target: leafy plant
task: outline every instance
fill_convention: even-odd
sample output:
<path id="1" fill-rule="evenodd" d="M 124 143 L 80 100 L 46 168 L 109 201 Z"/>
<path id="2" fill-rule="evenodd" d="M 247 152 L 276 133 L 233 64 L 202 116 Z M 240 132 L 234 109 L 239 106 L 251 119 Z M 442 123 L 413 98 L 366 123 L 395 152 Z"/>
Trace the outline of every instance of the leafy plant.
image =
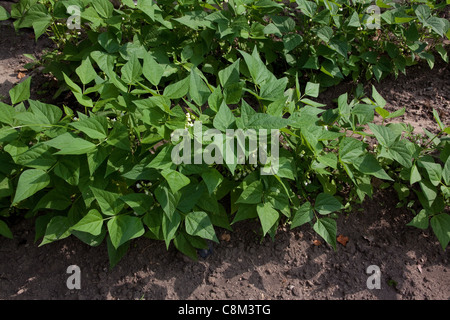
<path id="1" fill-rule="evenodd" d="M 376 2 L 384 11 L 381 16 L 382 33 L 367 27 L 369 1 L 359 1 L 355 7 L 348 1 L 297 1 L 293 6 L 273 1 L 229 1 L 227 5 L 214 1 L 186 1 L 173 5 L 172 1 L 123 1 L 117 9 L 107 0 L 34 1 L 22 0 L 10 10 L 16 29 L 33 27 L 37 38 L 46 33 L 56 42 L 57 50 L 45 56 L 44 66 L 62 83 L 57 95 L 68 89 L 74 96 L 74 105 L 60 107 L 30 99 L 31 77 L 10 90 L 11 105 L 0 103 L 0 217 L 0 235 L 13 237 L 5 221 L 12 215 L 25 214 L 36 219 L 36 239 L 42 245 L 73 235 L 93 247 L 106 242 L 111 264 L 115 265 L 127 251 L 131 241 L 142 236 L 163 241 L 196 260 L 198 249 L 208 249 L 208 241 L 218 242 L 214 228 L 232 230 L 233 224 L 246 219 L 259 219 L 262 235 L 274 237 L 280 223 L 293 228 L 308 224 L 336 250 L 337 214 L 373 195 L 374 181 L 383 180 L 397 190 L 401 204 L 412 208 L 409 189 L 416 193 L 420 210 L 409 224 L 421 228 L 431 227 L 444 249 L 449 242 L 449 216 L 446 210 L 450 196 L 449 130 L 434 113 L 439 130 L 437 134 L 427 132 L 425 137 L 414 134 L 412 128 L 403 124 L 385 122 L 406 113 L 405 108 L 391 113 L 384 109 L 386 102 L 373 87 L 370 100 L 358 85 L 356 97 L 350 99 L 349 94 L 340 95 L 335 109 L 315 101 L 322 87 L 333 85 L 348 77 L 380 80 L 392 71 L 403 71 L 419 57 L 433 65 L 434 57 L 424 43 L 432 37 L 436 42 L 435 50 L 446 60 L 446 50 L 437 40 L 448 35 L 448 21 L 436 16 L 446 4 Z M 203 132 L 213 128 L 223 138 L 228 130 L 278 130 L 281 141 L 269 141 L 268 150 L 279 147 L 278 171 L 266 176 L 264 161 L 250 162 L 251 146 L 246 143 L 242 146 L 247 162 L 195 162 L 195 153 L 184 162 L 174 163 L 172 155 L 180 146 L 173 136 L 180 130 L 195 139 L 195 124 L 200 122 Z M 81 29 L 70 30 L 66 23 L 70 4 L 80 7 Z M 192 139 L 190 146 L 210 151 L 218 141 Z M 383 125 L 375 124 L 375 114 L 382 116 Z M 377 139 L 377 148 L 368 143 L 368 139 Z"/>

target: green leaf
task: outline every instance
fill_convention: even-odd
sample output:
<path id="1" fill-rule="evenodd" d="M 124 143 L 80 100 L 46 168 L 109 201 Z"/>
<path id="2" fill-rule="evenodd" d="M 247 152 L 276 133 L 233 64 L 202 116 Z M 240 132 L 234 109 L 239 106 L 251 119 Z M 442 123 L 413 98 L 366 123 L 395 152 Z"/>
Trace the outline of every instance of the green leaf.
<path id="1" fill-rule="evenodd" d="M 84 117 L 78 121 L 70 123 L 71 126 L 84 133 L 89 137 L 93 139 L 99 139 L 101 140 L 106 138 L 108 125 L 105 117 L 95 116 L 93 117 Z"/>
<path id="2" fill-rule="evenodd" d="M 155 190 L 154 194 L 155 194 L 156 199 L 160 204 L 164 212 L 169 219 L 170 220 L 172 220 L 176 212 L 175 211 L 180 200 L 180 193 L 175 193 L 171 192 L 167 186 L 167 184 L 160 184 Z"/>
<path id="3" fill-rule="evenodd" d="M 262 182 L 258 180 L 253 182 L 245 188 L 236 202 L 236 203 L 255 204 L 260 203 L 263 192 L 263 187 Z"/>
<path id="4" fill-rule="evenodd" d="M 307 82 L 305 90 L 305 95 L 318 98 L 319 92 L 320 84 L 317 83 Z"/>
<path id="5" fill-rule="evenodd" d="M 221 173 L 215 169 L 213 168 L 212 168 L 207 171 L 201 173 L 201 176 L 207 187 L 209 195 L 211 195 L 221 183 L 224 179 Z"/>
<path id="6" fill-rule="evenodd" d="M 291 229 L 302 225 L 309 222 L 314 218 L 314 214 L 313 209 L 310 202 L 306 202 L 297 210 L 293 217 L 291 225 Z"/>
<path id="7" fill-rule="evenodd" d="M 56 175 L 64 180 L 68 183 L 75 186 L 78 185 L 80 176 L 80 160 L 78 156 L 67 156 L 60 159 L 54 168 L 54 173 Z"/>
<path id="8" fill-rule="evenodd" d="M 87 84 L 94 80 L 97 76 L 97 73 L 93 67 L 89 56 L 87 56 L 81 63 L 79 67 L 75 69 L 76 74 L 78 75 L 80 79 L 83 84 Z"/>
<path id="9" fill-rule="evenodd" d="M 181 232 L 177 234 L 173 240 L 174 240 L 174 244 L 177 249 L 181 252 L 195 261 L 197 261 L 198 260 L 196 248 L 187 240 L 185 235 Z"/>
<path id="10" fill-rule="evenodd" d="M 353 164 L 356 169 L 362 173 L 372 175 L 380 179 L 392 181 L 394 181 L 386 172 L 381 166 L 376 159 L 372 154 L 367 153 L 362 156 L 355 159 L 354 160 Z"/>
<path id="11" fill-rule="evenodd" d="M 202 238 L 214 241 L 218 243 L 219 242 L 216 236 L 214 228 L 207 213 L 200 211 L 195 211 L 187 214 L 185 218 L 185 227 L 187 233 L 193 236 L 198 236 Z"/>
<path id="12" fill-rule="evenodd" d="M 144 213 L 150 212 L 149 211 L 154 203 L 154 201 L 152 197 L 148 195 L 140 193 L 132 193 L 124 195 L 119 198 L 134 210 L 136 214 L 141 215 L 146 214 Z"/>
<path id="13" fill-rule="evenodd" d="M 3 21 L 9 19 L 11 15 L 10 14 L 4 7 L 0 6 L 0 21 Z"/>
<path id="14" fill-rule="evenodd" d="M 57 149 L 61 150 L 54 154 L 71 155 L 83 154 L 88 153 L 96 148 L 96 145 L 90 142 L 78 137 L 71 133 L 67 132 L 51 140 L 44 142 L 46 144 Z"/>
<path id="15" fill-rule="evenodd" d="M 269 202 L 265 202 L 267 203 L 259 203 L 257 206 L 257 212 L 263 231 L 263 236 L 265 236 L 270 229 L 275 225 L 279 218 L 279 212 L 273 208 L 272 204 Z"/>
<path id="16" fill-rule="evenodd" d="M 15 109 L 13 107 L 2 102 L 0 102 L 0 122 L 1 122 L 8 125 L 12 125 L 13 120 L 16 113 Z"/>
<path id="17" fill-rule="evenodd" d="M 150 53 L 148 53 L 144 56 L 143 63 L 143 70 L 142 70 L 144 77 L 148 80 L 155 86 L 157 86 L 160 82 L 160 81 L 163 76 L 165 68 L 157 62 Z"/>
<path id="18" fill-rule="evenodd" d="M 70 235 L 70 225 L 68 217 L 64 216 L 54 216 L 50 221 L 47 226 L 44 237 L 43 241 L 40 243 L 39 247 L 52 242 L 66 238 Z"/>
<path id="19" fill-rule="evenodd" d="M 224 132 L 228 129 L 232 128 L 234 124 L 236 119 L 232 112 L 229 108 L 225 103 L 222 103 L 222 104 L 219 109 L 219 110 L 214 118 L 213 122 L 213 126 L 217 129 L 223 132 Z"/>
<path id="20" fill-rule="evenodd" d="M 182 80 L 178 81 L 179 82 L 172 83 L 166 86 L 164 90 L 163 95 L 171 99 L 176 99 L 184 97 L 188 93 L 189 89 L 190 80 L 190 76 L 188 76 Z"/>
<path id="21" fill-rule="evenodd" d="M 387 102 L 386 101 L 378 92 L 375 87 L 375 86 L 372 85 L 372 97 L 375 101 L 378 106 L 382 108 L 384 108 Z"/>
<path id="22" fill-rule="evenodd" d="M 13 87 L 9 92 L 12 104 L 16 104 L 26 100 L 30 98 L 30 91 L 31 77 L 27 77 L 24 81 Z"/>
<path id="23" fill-rule="evenodd" d="M 95 9 L 99 15 L 103 17 L 103 18 L 107 18 L 111 17 L 113 12 L 114 8 L 113 4 L 109 1 L 107 0 L 92 0 L 92 4 Z"/>
<path id="24" fill-rule="evenodd" d="M 433 162 L 435 161 L 431 158 L 425 158 L 427 159 L 421 158 L 423 159 L 418 160 L 418 165 L 426 170 L 429 180 L 434 186 L 438 186 L 440 184 L 442 176 L 442 168 L 440 164 Z"/>
<path id="25" fill-rule="evenodd" d="M 75 230 L 89 233 L 95 236 L 97 236 L 101 234 L 103 225 L 103 218 L 101 214 L 95 209 L 91 209 L 85 216 L 72 227 L 71 226 L 71 230 Z"/>
<path id="26" fill-rule="evenodd" d="M 447 186 L 450 186 L 450 157 L 448 157 L 445 163 L 442 173 L 442 177 L 444 181 Z"/>
<path id="27" fill-rule="evenodd" d="M 122 245 L 118 248 L 115 248 L 111 240 L 109 235 L 107 238 L 107 248 L 110 265 L 110 268 L 112 268 L 117 265 L 117 264 L 123 257 L 127 252 L 129 248 L 130 242 L 127 242 Z"/>
<path id="28" fill-rule="evenodd" d="M 113 130 L 110 133 L 106 142 L 110 145 L 126 151 L 130 151 L 130 146 L 129 131 L 128 133 L 129 128 L 125 125 L 120 122 L 116 121 L 114 124 Z"/>
<path id="29" fill-rule="evenodd" d="M 47 187 L 50 183 L 50 177 L 45 171 L 38 169 L 28 169 L 20 175 L 17 187 L 15 196 L 13 201 L 13 205 L 15 205 L 21 201 L 33 195 L 37 192 Z"/>
<path id="30" fill-rule="evenodd" d="M 357 28 L 361 27 L 361 26 L 359 18 L 358 12 L 355 10 L 350 18 L 349 17 L 348 24 L 346 24 L 350 27 L 354 27 Z"/>
<path id="31" fill-rule="evenodd" d="M 337 225 L 335 220 L 331 218 L 325 217 L 326 218 L 317 219 L 316 223 L 313 225 L 313 229 L 329 244 L 336 250 L 336 243 Z"/>
<path id="32" fill-rule="evenodd" d="M 344 137 L 346 138 L 343 138 L 339 146 L 339 157 L 341 161 L 347 163 L 351 163 L 357 158 L 362 155 L 365 151 L 363 142 L 360 141 L 354 138 L 348 137 Z"/>
<path id="33" fill-rule="evenodd" d="M 317 5 L 315 2 L 304 0 L 296 0 L 297 5 L 298 3 L 298 7 L 302 12 L 302 13 L 311 18 L 313 18 L 317 10 Z"/>
<path id="34" fill-rule="evenodd" d="M 323 215 L 326 215 L 339 210 L 342 209 L 342 204 L 333 196 L 329 194 L 325 193 L 320 193 L 316 198 L 314 209 L 319 213 Z"/>
<path id="35" fill-rule="evenodd" d="M 122 80 L 123 80 L 128 84 L 135 84 L 139 79 L 143 72 L 141 64 L 139 60 L 138 59 L 136 54 L 133 54 L 132 56 L 125 65 L 121 68 Z"/>
<path id="36" fill-rule="evenodd" d="M 166 180 L 169 186 L 173 193 L 177 193 L 176 192 L 190 183 L 190 179 L 181 173 L 177 171 L 169 169 L 164 169 L 161 173 L 161 174 Z"/>
<path id="37" fill-rule="evenodd" d="M 389 149 L 389 153 L 391 154 L 393 159 L 400 163 L 402 165 L 407 168 L 410 168 L 412 165 L 412 152 L 409 146 L 413 143 L 406 140 L 400 140 L 391 145 Z"/>
<path id="38" fill-rule="evenodd" d="M 408 226 L 412 226 L 421 229 L 427 229 L 429 225 L 429 219 L 427 213 L 425 209 L 423 209 L 406 225 Z"/>
<path id="39" fill-rule="evenodd" d="M 422 180 L 422 178 L 416 165 L 414 164 L 411 169 L 410 180 L 410 184 L 413 185 L 413 184 Z"/>
<path id="40" fill-rule="evenodd" d="M 444 251 L 447 246 L 450 240 L 450 215 L 445 213 L 444 213 L 433 216 L 430 221 L 431 226 L 443 249 Z"/>
<path id="41" fill-rule="evenodd" d="M 124 206 L 123 202 L 119 200 L 121 196 L 120 194 L 111 192 L 109 191 L 103 190 L 90 186 L 90 188 L 94 196 L 98 203 L 103 214 L 110 216 L 116 215 L 122 210 Z"/>
<path id="42" fill-rule="evenodd" d="M 178 212 L 174 212 L 172 215 L 172 219 L 170 220 L 166 214 L 162 214 L 162 231 L 164 239 L 166 246 L 167 250 L 169 247 L 170 241 L 174 238 L 180 224 L 181 220 L 181 216 Z"/>
<path id="43" fill-rule="evenodd" d="M 119 215 L 114 217 L 108 221 L 107 226 L 111 242 L 116 249 L 117 249 L 123 244 L 132 239 L 137 238 L 141 236 L 145 233 L 144 227 L 140 218 L 127 215 Z"/>
<path id="44" fill-rule="evenodd" d="M 190 75 L 189 94 L 192 99 L 198 106 L 202 106 L 208 99 L 208 98 L 211 93 L 211 92 L 206 84 L 202 79 L 198 73 L 202 72 L 196 68 L 191 70 Z"/>
<path id="45" fill-rule="evenodd" d="M 1 235 L 10 239 L 13 239 L 13 235 L 11 231 L 7 225 L 4 221 L 0 220 L 0 235 Z M 2 8 L 1 6 L 0 8 Z"/>
<path id="46" fill-rule="evenodd" d="M 394 132 L 393 130 L 386 126 L 373 124 L 374 123 L 370 123 L 368 124 L 370 129 L 374 134 L 380 144 L 386 147 L 389 147 L 395 142 L 399 135 Z"/>
<path id="47" fill-rule="evenodd" d="M 439 127 L 442 132 L 445 128 L 445 127 L 441 120 L 440 119 L 438 112 L 434 109 L 433 110 L 433 116 Z"/>

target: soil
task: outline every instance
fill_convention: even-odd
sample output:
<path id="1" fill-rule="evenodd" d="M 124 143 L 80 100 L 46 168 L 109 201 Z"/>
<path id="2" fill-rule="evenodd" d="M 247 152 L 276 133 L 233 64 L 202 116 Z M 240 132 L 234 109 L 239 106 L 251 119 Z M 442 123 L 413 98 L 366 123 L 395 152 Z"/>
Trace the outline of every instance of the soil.
<path id="1" fill-rule="evenodd" d="M 403 300 L 450 300 L 450 278 L 449 251 L 443 251 L 431 229 L 423 230 L 406 226 L 414 215 L 406 208 L 397 208 L 396 193 L 391 190 L 379 190 L 349 214 L 342 214 L 338 219 L 338 234 L 349 239 L 345 245 L 338 243 L 336 252 L 328 245 L 307 224 L 292 230 L 281 226 L 274 242 L 268 237 L 262 240 L 258 234 L 260 225 L 255 221 L 242 221 L 233 225 L 233 233 L 217 228 L 220 244 L 214 244 L 212 254 L 195 262 L 184 256 L 171 245 L 167 251 L 164 243 L 142 238 L 133 241 L 128 252 L 115 268 L 110 269 L 106 246 L 90 247 L 73 237 L 40 247 L 34 241 L 34 220 L 13 221 L 11 228 L 15 236 L 13 240 L 0 237 L 0 300 L 36 299 L 53 300 L 113 300 L 117 299 L 174 300 L 188 299 L 197 300 L 240 299 L 275 300 L 315 300 L 332 299 L 355 300 L 364 299 Z M 430 106 L 440 110 L 443 122 L 449 124 L 450 85 L 449 65 L 437 62 L 433 70 L 422 64 L 409 68 L 406 76 L 390 77 L 375 86 L 388 102 L 388 110 L 406 106 L 407 112 L 400 121 L 410 122 L 419 128 L 434 128 Z M 17 71 L 26 62 L 20 54 L 33 52 L 37 55 L 50 44 L 44 39 L 36 42 L 26 30 L 16 35 L 9 24 L 2 24 L 0 30 L 2 36 L 0 50 L 0 93 L 5 96 L 14 83 L 18 83 Z M 81 273 L 81 289 L 68 289 L 66 284 L 69 277 L 67 267 L 77 264 Z M 345 83 L 324 93 L 319 97 L 331 105 L 340 94 L 348 90 L 350 85 Z M 374 265 L 380 269 L 380 288 L 368 289 L 372 273 L 367 273 L 368 267 Z"/>

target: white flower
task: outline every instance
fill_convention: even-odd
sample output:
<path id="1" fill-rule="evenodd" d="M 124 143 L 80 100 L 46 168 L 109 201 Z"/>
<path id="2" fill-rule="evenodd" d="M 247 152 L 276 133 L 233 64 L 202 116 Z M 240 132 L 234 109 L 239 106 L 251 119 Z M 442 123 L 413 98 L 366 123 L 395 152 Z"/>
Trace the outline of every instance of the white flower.
<path id="1" fill-rule="evenodd" d="M 342 6 L 340 9 L 339 7 L 339 11 L 343 11 L 343 10 Z"/>

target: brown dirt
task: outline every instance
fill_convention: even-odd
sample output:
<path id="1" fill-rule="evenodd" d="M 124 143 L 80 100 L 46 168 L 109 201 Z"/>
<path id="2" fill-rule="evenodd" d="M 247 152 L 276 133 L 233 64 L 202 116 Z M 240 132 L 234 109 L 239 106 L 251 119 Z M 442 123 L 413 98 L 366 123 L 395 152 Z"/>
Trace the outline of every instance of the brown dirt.
<path id="1" fill-rule="evenodd" d="M 110 270 L 106 246 L 90 247 L 73 237 L 40 247 L 34 241 L 34 220 L 21 220 L 11 223 L 15 239 L 0 238 L 0 299 L 12 300 L 21 299 L 142 299 L 153 300 L 158 299 L 175 300 L 184 299 L 203 300 L 236 299 L 280 300 L 301 299 L 309 300 L 336 299 L 353 300 L 357 299 L 450 300 L 450 284 L 449 251 L 443 251 L 430 229 L 424 231 L 406 226 L 414 214 L 403 208 L 396 209 L 397 200 L 394 192 L 387 190 L 376 192 L 373 199 L 367 199 L 361 207 L 355 207 L 352 213 L 338 218 L 338 233 L 350 238 L 346 246 L 339 244 L 336 252 L 326 244 L 315 245 L 320 238 L 308 224 L 294 230 L 280 229 L 273 243 L 268 237 L 261 241 L 258 235 L 258 225 L 254 220 L 235 223 L 230 238 L 221 236 L 225 231 L 218 228 L 217 232 L 222 241 L 214 246 L 213 254 L 194 263 L 171 247 L 167 251 L 163 243 L 143 238 L 133 241 L 130 250 L 114 269 Z M 431 121 L 426 102 L 444 112 L 443 120 L 449 123 L 449 65 L 437 64 L 432 72 L 422 65 L 410 68 L 406 77 L 401 76 L 395 81 L 389 78 L 376 86 L 392 108 L 407 106 L 406 122 Z M 23 65 L 21 54 L 40 49 L 41 41 L 36 45 L 26 32 L 17 37 L 3 24 L 0 28 L 2 35 L 9 34 L 9 41 L 2 40 L 0 48 L 0 92 L 7 92 L 14 82 L 18 81 L 14 75 L 14 69 Z M 66 272 L 69 265 L 78 265 L 81 271 L 81 290 L 69 290 L 65 284 L 69 276 Z M 370 265 L 377 265 L 381 271 L 381 289 L 367 289 L 367 269 Z M 320 98 L 332 100 L 348 88 L 344 85 L 326 93 Z"/>

